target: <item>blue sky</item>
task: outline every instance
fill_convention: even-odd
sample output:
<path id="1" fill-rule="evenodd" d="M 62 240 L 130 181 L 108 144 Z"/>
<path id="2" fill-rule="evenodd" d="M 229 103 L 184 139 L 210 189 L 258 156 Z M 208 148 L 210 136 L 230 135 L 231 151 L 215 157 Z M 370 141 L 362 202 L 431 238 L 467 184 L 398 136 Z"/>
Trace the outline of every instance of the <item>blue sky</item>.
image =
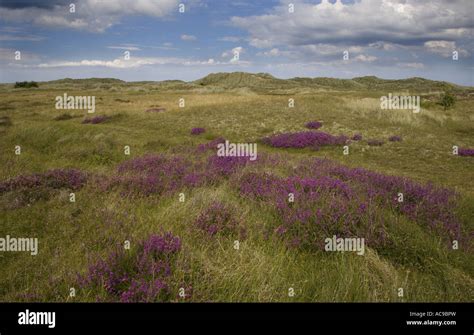
<path id="1" fill-rule="evenodd" d="M 178 79 L 193 80 L 214 72 L 246 71 L 251 72 L 266 72 L 281 78 L 300 77 L 328 77 L 349 78 L 368 75 L 390 78 L 422 77 L 474 86 L 473 74 L 474 66 L 473 58 L 474 0 L 416 0 L 366 0 L 354 1 L 266 0 L 262 1 L 176 0 L 0 0 L 0 82 L 31 80 L 43 81 L 63 78 L 112 77 L 130 81 Z M 15 59 L 15 51 L 21 51 L 21 59 Z M 75 13 L 70 13 L 70 3 L 75 4 Z M 180 4 L 185 4 L 184 13 L 179 12 Z M 453 61 L 453 52 L 457 52 L 459 58 Z M 131 54 L 129 59 L 124 58 L 126 50 Z M 349 59 L 342 58 L 346 51 Z"/>

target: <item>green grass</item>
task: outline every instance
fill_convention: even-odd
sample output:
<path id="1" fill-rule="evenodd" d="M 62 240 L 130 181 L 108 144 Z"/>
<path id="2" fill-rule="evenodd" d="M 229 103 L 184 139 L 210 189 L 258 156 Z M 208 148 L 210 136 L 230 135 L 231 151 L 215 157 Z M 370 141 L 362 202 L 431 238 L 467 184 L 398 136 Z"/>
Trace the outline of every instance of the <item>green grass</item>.
<path id="1" fill-rule="evenodd" d="M 0 200 L 0 235 L 39 237 L 40 253 L 34 257 L 26 253 L 0 253 L 0 301 L 94 301 L 98 292 L 78 289 L 76 283 L 77 273 L 84 273 L 91 262 L 109 253 L 112 247 L 129 239 L 133 245 L 153 232 L 171 231 L 183 239 L 183 248 L 179 261 L 188 270 L 175 274 L 179 277 L 189 276 L 193 286 L 192 301 L 472 301 L 474 297 L 474 258 L 465 249 L 451 250 L 439 236 L 399 216 L 394 217 L 389 233 L 394 245 L 383 250 L 368 249 L 364 255 L 301 251 L 289 248 L 275 238 L 265 238 L 264 232 L 275 225 L 272 211 L 260 208 L 256 203 L 239 197 L 234 189 L 226 182 L 217 187 L 205 187 L 186 191 L 185 203 L 178 202 L 178 196 L 125 200 L 117 192 L 103 193 L 90 184 L 76 193 L 76 203 L 69 203 L 67 190 L 27 206 L 13 209 L 3 206 L 12 200 L 4 195 Z M 61 167 L 78 168 L 94 173 L 110 174 L 119 162 L 148 153 L 179 152 L 220 136 L 235 142 L 253 142 L 273 133 L 305 130 L 304 123 L 315 120 L 324 122 L 322 130 L 336 135 L 361 133 L 364 139 L 382 139 L 387 143 L 381 147 L 368 147 L 364 141 L 351 144 L 349 156 L 343 155 L 340 147 L 323 148 L 319 151 L 274 149 L 258 144 L 259 153 L 281 153 L 290 164 L 306 157 L 327 157 L 353 167 L 362 167 L 387 174 L 399 175 L 455 189 L 462 195 L 458 211 L 467 231 L 474 229 L 474 159 L 452 156 L 452 145 L 474 147 L 474 131 L 473 97 L 460 97 L 455 107 L 446 112 L 436 103 L 427 103 L 421 113 L 414 114 L 409 111 L 381 111 L 376 102 L 386 91 L 317 90 L 284 92 L 225 91 L 210 89 L 200 91 L 197 83 L 188 90 L 181 89 L 187 83 L 173 82 L 180 90 L 161 90 L 157 83 L 131 84 L 110 80 L 102 84 L 111 86 L 103 90 L 86 89 L 96 83 L 92 80 L 74 84 L 67 95 L 96 95 L 96 115 L 112 116 L 107 122 L 95 125 L 81 124 L 83 111 L 54 110 L 54 97 L 64 93 L 66 82 L 41 85 L 39 89 L 23 90 L 3 86 L 0 91 L 0 118 L 8 117 L 9 122 L 0 123 L 1 181 L 19 175 Z M 214 199 L 234 204 L 248 233 L 237 251 L 233 247 L 236 236 L 205 237 L 190 226 L 202 209 Z M 206 133 L 199 136 L 190 136 L 191 127 L 205 127 Z M 145 113 L 153 105 L 166 107 L 164 113 Z M 402 135 L 403 142 L 393 143 L 387 141 L 390 135 Z M 69 298 L 69 287 L 77 287 L 77 296 Z M 185 98 L 186 108 L 178 108 L 179 98 Z M 288 98 L 295 98 L 295 108 L 288 108 Z M 22 155 L 14 155 L 15 145 L 21 145 Z M 54 119 L 64 113 L 80 117 Z M 353 83 L 365 84 L 370 79 L 358 78 Z M 124 155 L 123 147 L 129 145 L 132 155 Z M 398 288 L 404 288 L 404 297 L 398 297 Z M 287 295 L 290 288 L 294 289 L 295 297 Z"/>

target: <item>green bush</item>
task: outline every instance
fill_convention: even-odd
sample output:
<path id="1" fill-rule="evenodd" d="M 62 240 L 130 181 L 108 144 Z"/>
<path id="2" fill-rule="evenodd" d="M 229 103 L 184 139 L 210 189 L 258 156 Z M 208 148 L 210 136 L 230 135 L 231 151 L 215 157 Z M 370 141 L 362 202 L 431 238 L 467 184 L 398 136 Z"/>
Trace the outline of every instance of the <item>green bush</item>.
<path id="1" fill-rule="evenodd" d="M 22 82 L 16 82 L 14 88 L 27 88 L 38 87 L 38 83 L 33 81 L 27 82 L 29 81 L 24 81 Z"/>
<path id="2" fill-rule="evenodd" d="M 445 111 L 450 108 L 453 107 L 456 101 L 455 96 L 448 92 L 445 92 L 441 97 L 439 104 L 443 107 Z"/>

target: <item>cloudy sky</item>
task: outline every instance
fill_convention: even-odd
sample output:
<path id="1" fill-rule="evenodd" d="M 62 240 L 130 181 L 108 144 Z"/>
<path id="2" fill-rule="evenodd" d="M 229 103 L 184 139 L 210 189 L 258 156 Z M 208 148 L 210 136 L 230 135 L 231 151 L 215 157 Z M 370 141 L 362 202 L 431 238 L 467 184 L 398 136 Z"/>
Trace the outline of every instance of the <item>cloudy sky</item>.
<path id="1" fill-rule="evenodd" d="M 384 78 L 404 78 L 416 76 L 474 86 L 474 0 L 354 0 L 350 1 L 304 0 L 66 0 L 0 0 L 0 82 L 12 82 L 22 80 L 42 81 L 63 78 L 112 77 L 130 81 L 174 79 L 193 80 L 214 72 L 244 71 L 249 72 L 266 72 L 281 78 L 288 78 L 297 76 L 350 78 L 359 76 L 374 75 Z M 17 51 L 21 53 L 21 59 L 14 59 Z M 453 51 L 458 53 L 458 60 L 453 60 Z"/>

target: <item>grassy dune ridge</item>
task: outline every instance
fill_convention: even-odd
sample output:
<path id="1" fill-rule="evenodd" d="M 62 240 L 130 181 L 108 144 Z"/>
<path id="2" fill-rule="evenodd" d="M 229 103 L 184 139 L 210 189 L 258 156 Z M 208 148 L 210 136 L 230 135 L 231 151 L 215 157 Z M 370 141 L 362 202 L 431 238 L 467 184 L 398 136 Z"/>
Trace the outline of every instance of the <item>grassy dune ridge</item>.
<path id="1" fill-rule="evenodd" d="M 27 253 L 0 253 L 0 301 L 74 301 L 119 300 L 119 296 L 109 293 L 101 283 L 81 285 L 80 276 L 87 276 L 89 267 L 122 247 L 125 240 L 132 242 L 128 254 L 117 256 L 118 268 L 126 271 L 136 257 L 147 257 L 140 249 L 150 236 L 170 232 L 181 240 L 178 252 L 153 260 L 170 266 L 171 274 L 159 278 L 167 285 L 166 293 L 155 300 L 185 301 L 472 301 L 474 297 L 474 271 L 472 236 L 474 229 L 474 158 L 452 155 L 452 146 L 474 148 L 473 89 L 419 78 L 401 81 L 386 81 L 372 77 L 341 80 L 326 78 L 281 80 L 264 74 L 252 75 L 238 73 L 212 75 L 189 84 L 182 81 L 129 83 L 111 79 L 67 80 L 41 83 L 37 89 L 12 89 L 13 85 L 0 85 L 0 116 L 10 121 L 0 123 L 1 181 L 54 169 L 77 169 L 91 176 L 83 187 L 76 191 L 76 203 L 69 203 L 69 187 L 38 187 L 24 191 L 5 192 L 0 195 L 0 236 L 39 237 L 39 254 L 33 257 Z M 293 168 L 312 158 L 326 158 L 349 168 L 361 168 L 387 175 L 406 177 L 423 185 L 428 183 L 455 191 L 460 195 L 452 210 L 461 224 L 464 239 L 457 250 L 452 250 L 449 236 L 388 207 L 374 209 L 384 219 L 388 243 L 383 247 L 367 246 L 363 257 L 353 253 L 333 253 L 290 246 L 275 233 L 282 219 L 271 204 L 244 196 L 239 192 L 240 178 L 249 173 L 278 175 L 282 178 L 294 176 Z M 220 137 L 236 142 L 258 142 L 258 157 L 274 157 L 278 164 L 248 164 L 229 175 L 213 178 L 196 187 L 185 186 L 162 194 L 124 196 L 124 188 L 101 189 L 101 185 L 114 176 L 119 177 L 118 165 L 151 154 L 203 163 L 205 173 L 211 151 L 198 155 L 195 148 Z M 362 134 L 362 140 L 350 142 L 350 155 L 343 155 L 342 146 L 324 146 L 318 150 L 273 148 L 260 141 L 271 134 L 306 131 L 305 124 L 316 120 L 324 124 L 320 130 L 336 136 Z M 211 235 L 196 227 L 196 220 L 214 203 L 222 203 L 245 230 L 244 236 L 237 229 Z M 109 117 L 100 124 L 82 124 L 87 112 L 79 110 L 55 110 L 55 97 L 66 92 L 71 96 L 96 96 L 96 116 L 103 115 Z M 423 111 L 418 114 L 401 110 L 381 110 L 379 97 L 390 93 L 420 94 Z M 436 103 L 439 94 L 448 88 L 458 96 L 455 107 L 446 111 Z M 368 146 L 368 139 L 384 140 L 383 146 Z M 191 136 L 191 128 L 204 127 L 205 133 Z M 155 113 L 145 111 L 158 106 L 167 110 Z M 401 136 L 402 142 L 389 142 L 388 137 Z M 77 297 L 69 297 L 70 287 L 76 288 Z M 15 145 L 21 145 L 21 155 L 14 155 Z M 295 108 L 288 108 L 289 98 L 295 99 Z M 124 155 L 124 146 L 130 146 L 131 156 Z M 185 108 L 178 107 L 180 97 L 185 99 Z M 185 298 L 179 296 L 179 288 L 185 288 Z M 398 294 L 398 288 L 405 290 L 402 298 Z M 66 112 L 70 117 L 55 119 Z M 235 240 L 239 240 L 240 248 L 235 250 Z M 178 201 L 182 191 L 186 201 Z M 289 297 L 290 287 L 296 293 Z"/>

